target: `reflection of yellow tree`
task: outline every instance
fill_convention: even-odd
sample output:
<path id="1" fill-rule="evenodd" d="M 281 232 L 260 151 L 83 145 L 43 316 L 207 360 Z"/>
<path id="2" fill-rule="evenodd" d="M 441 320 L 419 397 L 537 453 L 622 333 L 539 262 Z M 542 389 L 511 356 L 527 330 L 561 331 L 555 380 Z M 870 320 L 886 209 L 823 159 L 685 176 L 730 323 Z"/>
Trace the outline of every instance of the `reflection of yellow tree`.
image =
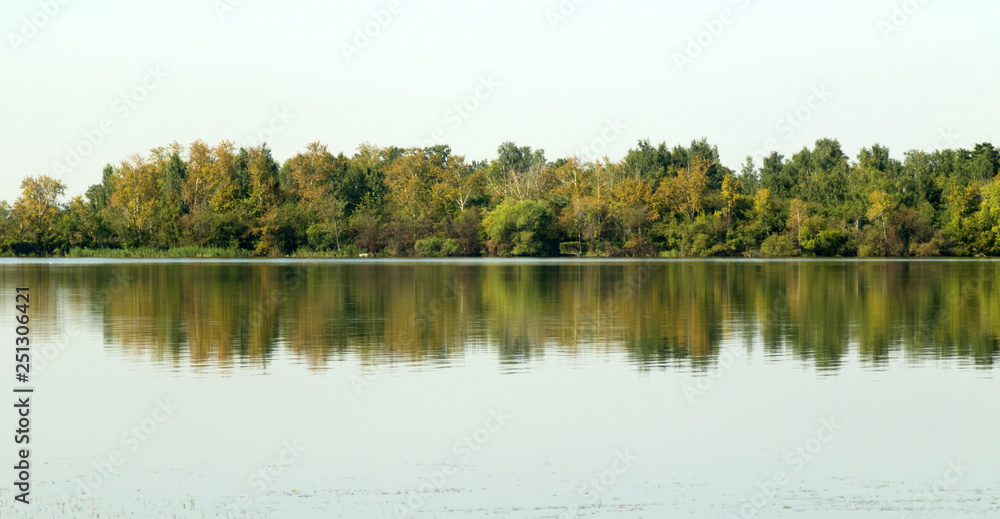
<path id="1" fill-rule="evenodd" d="M 15 294 L 25 294 L 28 300 L 27 307 L 29 335 L 29 347 L 34 347 L 34 354 L 38 354 L 40 349 L 62 343 L 69 335 L 67 325 L 76 308 L 64 306 L 60 300 L 64 298 L 72 298 L 80 303 L 80 297 L 68 291 L 58 289 L 74 279 L 72 271 L 67 269 L 51 269 L 50 265 L 32 264 L 7 264 L 0 267 L 0 286 L 5 287 L 4 296 L 9 299 L 10 311 L 14 312 L 14 305 L 24 304 L 24 300 L 18 300 L 15 304 Z M 12 336 L 15 325 L 12 313 L 7 330 Z M 15 288 L 27 288 L 27 292 L 15 291 Z M 12 353 L 14 340 L 10 339 Z"/>

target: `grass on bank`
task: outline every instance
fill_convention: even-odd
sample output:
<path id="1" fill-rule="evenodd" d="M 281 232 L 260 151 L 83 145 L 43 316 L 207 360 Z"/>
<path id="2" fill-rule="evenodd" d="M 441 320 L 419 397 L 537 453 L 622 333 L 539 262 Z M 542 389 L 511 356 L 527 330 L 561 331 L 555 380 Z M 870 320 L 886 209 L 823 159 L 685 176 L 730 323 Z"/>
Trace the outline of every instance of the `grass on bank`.
<path id="1" fill-rule="evenodd" d="M 221 248 L 190 246 L 183 246 L 166 249 L 146 247 L 119 249 L 103 248 L 99 249 L 81 248 L 73 248 L 63 257 L 72 258 L 108 258 L 112 259 L 135 258 L 244 258 L 267 257 L 255 255 L 252 251 L 238 248 Z M 378 257 L 378 254 L 364 254 L 358 249 L 352 245 L 335 251 L 313 251 L 307 247 L 290 254 L 270 257 L 305 258 L 337 258 Z"/>
<path id="2" fill-rule="evenodd" d="M 122 258 L 242 258 L 251 256 L 251 252 L 240 249 L 218 248 L 210 248 L 194 246 L 168 248 L 167 250 L 148 247 L 121 249 L 91 249 L 73 248 L 65 256 L 72 258 L 111 258 L 115 259 Z"/>

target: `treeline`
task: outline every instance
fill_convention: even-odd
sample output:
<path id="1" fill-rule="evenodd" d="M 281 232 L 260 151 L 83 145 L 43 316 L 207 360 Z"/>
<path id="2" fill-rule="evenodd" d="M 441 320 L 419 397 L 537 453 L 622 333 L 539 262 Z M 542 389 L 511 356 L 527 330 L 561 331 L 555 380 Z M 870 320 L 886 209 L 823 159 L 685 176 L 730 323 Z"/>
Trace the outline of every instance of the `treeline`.
<path id="1" fill-rule="evenodd" d="M 85 254 L 88 249 L 164 251 L 181 247 L 224 249 L 234 254 L 355 256 L 361 254 L 403 257 L 584 255 L 589 256 L 1000 256 L 1000 151 L 988 142 L 969 150 L 909 151 L 902 162 L 890 157 L 889 150 L 877 144 L 850 159 L 836 140 L 824 139 L 788 158 L 774 152 L 758 165 L 749 157 L 739 174 L 720 164 L 717 148 L 701 138 L 684 147 L 640 141 L 622 160 L 586 162 L 574 157 L 548 160 L 543 151 L 505 142 L 494 160 L 469 161 L 446 146 L 406 149 L 362 144 L 352 156 L 334 155 L 323 144 L 313 143 L 281 165 L 266 146 L 243 149 L 227 141 L 213 147 L 199 140 L 187 147 L 174 143 L 105 167 L 102 182 L 64 203 L 65 184 L 43 175 L 23 179 L 21 196 L 12 204 L 0 203 L 0 252 L 9 255 Z"/>

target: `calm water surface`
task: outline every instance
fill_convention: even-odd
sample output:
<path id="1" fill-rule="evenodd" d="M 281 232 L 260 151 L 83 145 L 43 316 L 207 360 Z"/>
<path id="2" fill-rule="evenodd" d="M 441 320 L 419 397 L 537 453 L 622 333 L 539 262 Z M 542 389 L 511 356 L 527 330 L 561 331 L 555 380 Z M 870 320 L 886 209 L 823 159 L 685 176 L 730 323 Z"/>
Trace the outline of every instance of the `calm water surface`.
<path id="1" fill-rule="evenodd" d="M 1000 517 L 1000 389 L 995 366 L 1000 359 L 1000 261 L 541 261 L 367 262 L 331 261 L 53 261 L 0 263 L 6 323 L 14 323 L 14 287 L 29 286 L 32 294 L 33 478 L 32 507 L 14 506 L 9 485 L 0 488 L 2 517 L 823 517 Z M 13 344 L 14 325 L 1 327 L 7 344 Z M 5 442 L 4 459 L 13 462 L 14 444 Z M 9 405 L 0 420 L 17 423 Z M 10 358 L 0 369 L 14 371 Z"/>

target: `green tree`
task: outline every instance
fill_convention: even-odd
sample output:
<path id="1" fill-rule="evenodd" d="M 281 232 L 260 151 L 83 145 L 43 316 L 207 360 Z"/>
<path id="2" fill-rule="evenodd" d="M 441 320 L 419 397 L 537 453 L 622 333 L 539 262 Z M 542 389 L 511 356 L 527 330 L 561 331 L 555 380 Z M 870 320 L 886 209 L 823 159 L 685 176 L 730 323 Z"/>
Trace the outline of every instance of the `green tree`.
<path id="1" fill-rule="evenodd" d="M 484 227 L 489 239 L 488 246 L 492 254 L 502 256 L 540 256 L 552 252 L 555 235 L 553 231 L 554 216 L 548 202 L 544 201 L 507 199 L 488 214 L 484 222 Z"/>
<path id="2" fill-rule="evenodd" d="M 770 235 L 784 226 L 784 222 L 777 202 L 768 188 L 763 188 L 758 190 L 754 197 L 751 218 L 746 225 L 745 232 L 749 234 L 750 241 L 754 243 L 761 243 Z"/>
<path id="3" fill-rule="evenodd" d="M 487 184 L 494 200 L 502 200 L 508 198 L 513 198 L 522 201 L 536 198 L 543 193 L 547 192 L 551 181 L 543 149 L 533 150 L 530 146 L 518 147 L 514 142 L 504 142 L 498 149 L 498 157 L 492 164 L 487 173 Z"/>
<path id="4" fill-rule="evenodd" d="M 675 173 L 672 154 L 667 148 L 665 143 L 661 143 L 658 147 L 653 147 L 648 139 L 638 141 L 637 148 L 629 150 L 624 161 L 624 165 L 627 175 L 645 180 L 655 190 L 661 181 L 670 174 Z"/>
<path id="5" fill-rule="evenodd" d="M 804 150 L 793 158 L 793 162 L 801 173 L 800 178 L 804 185 L 801 194 L 806 201 L 816 204 L 824 209 L 824 213 L 835 213 L 844 201 L 847 190 L 848 164 L 848 157 L 843 153 L 839 141 L 832 139 L 821 139 L 816 142 L 812 151 Z"/>
<path id="6" fill-rule="evenodd" d="M 797 189 L 797 178 L 792 178 L 791 169 L 785 167 L 784 156 L 774 151 L 770 155 L 764 158 L 762 167 L 760 171 L 760 187 L 768 189 L 775 197 L 786 199 L 793 197 L 793 190 Z"/>
<path id="7" fill-rule="evenodd" d="M 977 253 L 1000 257 L 1000 174 L 995 179 L 982 189 L 982 203 L 979 210 L 978 216 L 980 232 L 976 244 Z"/>
<path id="8" fill-rule="evenodd" d="M 61 221 L 59 227 L 60 237 L 59 241 L 65 249 L 94 247 L 98 224 L 94 213 L 82 197 L 78 196 L 72 199 L 61 216 Z"/>
<path id="9" fill-rule="evenodd" d="M 345 201 L 347 214 L 351 214 L 360 207 L 365 206 L 372 210 L 372 205 L 380 203 L 386 191 L 385 187 L 383 169 L 387 162 L 386 153 L 379 148 L 366 144 L 359 146 L 357 152 L 352 159 L 340 163 L 342 170 L 336 175 L 334 183 L 334 195 L 337 199 Z"/>
<path id="10" fill-rule="evenodd" d="M 948 189 L 947 204 L 948 220 L 944 228 L 944 234 L 951 240 L 954 254 L 963 256 L 972 254 L 976 251 L 975 240 L 978 225 L 974 216 L 979 209 L 982 199 L 981 188 L 975 184 L 966 185 L 963 189 L 956 180 Z"/>
<path id="11" fill-rule="evenodd" d="M 761 186 L 760 176 L 759 172 L 755 167 L 752 155 L 748 156 L 745 161 L 739 178 L 742 190 L 742 194 L 748 196 L 752 197 Z"/>

